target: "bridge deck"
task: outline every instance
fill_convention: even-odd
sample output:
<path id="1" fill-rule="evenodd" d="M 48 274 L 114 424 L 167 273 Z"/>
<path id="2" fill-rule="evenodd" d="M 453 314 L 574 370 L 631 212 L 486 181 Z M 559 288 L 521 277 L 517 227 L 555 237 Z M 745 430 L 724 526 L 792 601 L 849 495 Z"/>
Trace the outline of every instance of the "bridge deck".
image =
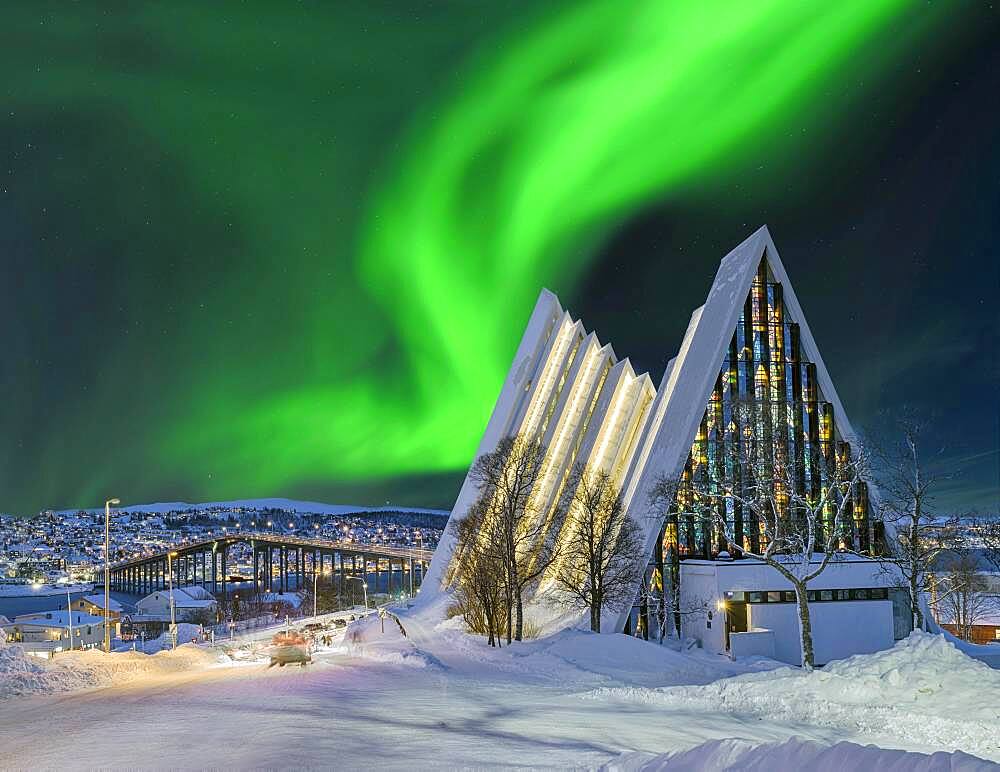
<path id="1" fill-rule="evenodd" d="M 398 558 L 424 562 L 430 562 L 434 550 L 362 543 L 351 541 L 333 540 L 254 532 L 243 532 L 198 540 L 180 544 L 171 549 L 110 565 L 111 571 L 142 565 L 146 563 L 165 560 L 169 551 L 178 557 L 188 554 L 200 552 L 221 544 L 227 546 L 236 543 L 254 543 L 260 546 L 269 546 L 302 547 L 325 551 L 330 551 L 384 558 Z"/>

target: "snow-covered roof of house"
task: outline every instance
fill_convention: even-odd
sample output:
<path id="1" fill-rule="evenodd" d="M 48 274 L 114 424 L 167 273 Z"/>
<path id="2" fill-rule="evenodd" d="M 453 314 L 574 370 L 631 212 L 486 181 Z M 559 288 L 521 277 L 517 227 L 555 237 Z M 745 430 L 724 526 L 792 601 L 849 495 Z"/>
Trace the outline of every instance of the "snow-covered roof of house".
<path id="1" fill-rule="evenodd" d="M 127 620 L 133 624 L 138 624 L 151 622 L 170 623 L 170 614 L 129 614 Z"/>
<path id="2" fill-rule="evenodd" d="M 69 627 L 69 613 L 63 609 L 58 611 L 46 611 L 24 614 L 16 616 L 11 624 L 22 625 L 32 625 L 48 627 Z M 79 611 L 72 611 L 72 625 L 96 625 L 104 622 L 104 618 Z"/>
<path id="3" fill-rule="evenodd" d="M 181 590 L 190 597 L 194 599 L 207 600 L 216 600 L 210 591 L 199 585 L 191 585 L 185 587 Z"/>
<path id="4" fill-rule="evenodd" d="M 974 625 L 1000 626 L 1000 598 L 987 596 L 983 604 L 983 609 L 973 612 L 967 607 L 964 612 L 969 615 Z M 937 621 L 941 624 L 955 624 L 954 613 L 955 609 L 950 607 L 948 603 L 943 603 L 939 609 Z"/>
<path id="5" fill-rule="evenodd" d="M 217 604 L 216 600 L 213 595 L 202 588 L 186 587 L 173 589 L 174 606 L 178 608 L 210 608 Z M 138 601 L 138 604 L 143 604 L 143 602 L 158 596 L 169 598 L 170 594 L 170 590 L 157 590 Z M 194 595 L 191 591 L 197 589 L 202 591 L 197 593 L 198 597 L 194 597 Z"/>
<path id="6" fill-rule="evenodd" d="M 265 602 L 271 603 L 282 602 L 286 603 L 295 608 L 299 607 L 303 601 L 303 597 L 300 593 L 290 592 L 283 593 L 277 592 L 262 593 L 261 599 Z"/>
<path id="7" fill-rule="evenodd" d="M 83 599 L 101 608 L 105 608 L 103 595 L 97 594 L 92 594 L 83 597 Z M 108 604 L 108 609 L 113 612 L 120 612 L 123 610 L 123 606 L 117 601 L 111 597 Z"/>

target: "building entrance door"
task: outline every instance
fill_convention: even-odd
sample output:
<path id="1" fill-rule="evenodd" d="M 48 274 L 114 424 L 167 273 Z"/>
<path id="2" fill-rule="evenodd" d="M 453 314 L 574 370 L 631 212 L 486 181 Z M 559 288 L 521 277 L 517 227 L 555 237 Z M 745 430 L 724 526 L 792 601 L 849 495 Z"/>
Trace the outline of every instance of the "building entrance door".
<path id="1" fill-rule="evenodd" d="M 736 632 L 748 632 L 748 619 L 747 606 L 746 602 L 727 601 L 726 608 L 725 645 L 726 651 L 730 651 L 730 634 Z"/>

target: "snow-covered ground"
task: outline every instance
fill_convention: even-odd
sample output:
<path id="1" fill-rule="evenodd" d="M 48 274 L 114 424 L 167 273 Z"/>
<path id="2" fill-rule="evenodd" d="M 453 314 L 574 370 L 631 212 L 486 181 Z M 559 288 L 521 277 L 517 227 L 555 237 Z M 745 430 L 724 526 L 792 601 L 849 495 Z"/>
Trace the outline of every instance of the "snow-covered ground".
<path id="1" fill-rule="evenodd" d="M 191 645 L 180 646 L 176 651 L 165 651 L 152 655 L 130 652 L 109 655 L 97 650 L 63 652 L 49 662 L 27 655 L 17 645 L 1 645 L 0 650 L 0 699 L 5 709 L 22 704 L 27 695 L 46 695 L 63 692 L 86 690 L 141 681 L 146 682 L 154 678 L 195 672 L 225 664 L 218 652 Z"/>
<path id="2" fill-rule="evenodd" d="M 39 666 L 66 670 L 51 689 L 110 686 L 63 693 L 22 696 L 0 701 L 0 766 L 63 767 L 317 767 L 411 768 L 525 765 L 550 767 L 679 768 L 840 769 L 851 766 L 893 769 L 980 769 L 979 762 L 956 755 L 908 756 L 865 746 L 927 754 L 956 750 L 1000 761 L 1000 673 L 966 657 L 940 638 L 918 634 L 891 651 L 844 660 L 811 674 L 764 661 L 737 664 L 699 651 L 682 652 L 620 636 L 598 636 L 572 630 L 495 651 L 460 631 L 455 620 L 438 625 L 428 616 L 400 615 L 409 637 L 403 639 L 393 619 L 369 618 L 352 626 L 331 645 L 316 652 L 312 666 L 267 669 L 267 660 L 252 658 L 220 665 L 217 653 L 189 646 L 155 655 L 80 653 L 81 668 L 103 667 L 104 675 L 72 681 L 66 673 L 77 668 L 67 656 Z M 26 681 L 0 666 L 0 696 L 13 694 L 7 683 Z M 40 743 L 37 727 L 46 726 L 46 740 Z M 124 665 L 99 665 L 122 657 Z"/>
<path id="3" fill-rule="evenodd" d="M 743 740 L 729 739 L 709 741 L 688 750 L 655 755 L 638 752 L 625 755 L 601 769 L 625 772 L 643 772 L 666 769 L 676 772 L 703 772 L 707 770 L 732 770 L 770 772 L 777 770 L 809 770 L 813 772 L 843 772 L 847 770 L 878 770 L 882 772 L 943 772 L 947 771 L 976 772 L 996 769 L 996 764 L 959 752 L 926 754 L 881 748 L 872 745 L 862 746 L 856 743 L 842 742 L 829 746 L 811 741 L 792 739 L 779 743 L 757 744 Z"/>

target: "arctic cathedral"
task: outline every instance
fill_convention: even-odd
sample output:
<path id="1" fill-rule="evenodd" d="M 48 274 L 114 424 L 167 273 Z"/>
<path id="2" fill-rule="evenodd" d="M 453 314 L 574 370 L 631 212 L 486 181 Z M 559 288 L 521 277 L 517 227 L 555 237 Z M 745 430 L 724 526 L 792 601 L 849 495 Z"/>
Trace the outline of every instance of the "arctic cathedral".
<path id="1" fill-rule="evenodd" d="M 576 463 L 608 473 L 620 490 L 628 513 L 644 529 L 646 570 L 636 577 L 635 604 L 603 615 L 602 630 L 651 638 L 668 623 L 655 618 L 660 605 L 649 600 L 668 583 L 677 582 L 691 612 L 684 614 L 682 634 L 709 650 L 734 656 L 759 654 L 798 664 L 800 658 L 797 615 L 792 587 L 767 565 L 741 556 L 741 549 L 757 552 L 761 532 L 752 514 L 730 504 L 724 514 L 730 539 L 705 519 L 677 516 L 677 505 L 656 517 L 649 516 L 653 487 L 663 478 L 680 481 L 677 496 L 683 496 L 685 484 L 733 486 L 741 472 L 737 448 L 751 421 L 765 453 L 798 461 L 801 490 L 822 486 L 835 454 L 849 456 L 857 441 L 767 228 L 763 227 L 723 258 L 704 305 L 694 311 L 679 349 L 655 389 L 648 375 L 635 373 L 628 359 L 618 359 L 613 349 L 563 310 L 554 294 L 542 290 L 476 454 L 489 453 L 503 437 L 518 435 L 540 441 L 548 451 L 532 496 L 549 523 Z M 873 557 L 885 548 L 885 535 L 871 517 L 873 492 L 861 484 L 850 502 L 844 539 L 851 556 L 834 562 L 809 587 L 816 662 L 887 648 L 909 632 L 908 600 Z M 443 591 L 453 547 L 450 532 L 441 540 L 424 587 L 425 593 Z M 463 518 L 478 495 L 474 482 L 466 478 L 450 517 Z M 531 613 L 545 617 L 551 584 L 541 580 Z"/>

